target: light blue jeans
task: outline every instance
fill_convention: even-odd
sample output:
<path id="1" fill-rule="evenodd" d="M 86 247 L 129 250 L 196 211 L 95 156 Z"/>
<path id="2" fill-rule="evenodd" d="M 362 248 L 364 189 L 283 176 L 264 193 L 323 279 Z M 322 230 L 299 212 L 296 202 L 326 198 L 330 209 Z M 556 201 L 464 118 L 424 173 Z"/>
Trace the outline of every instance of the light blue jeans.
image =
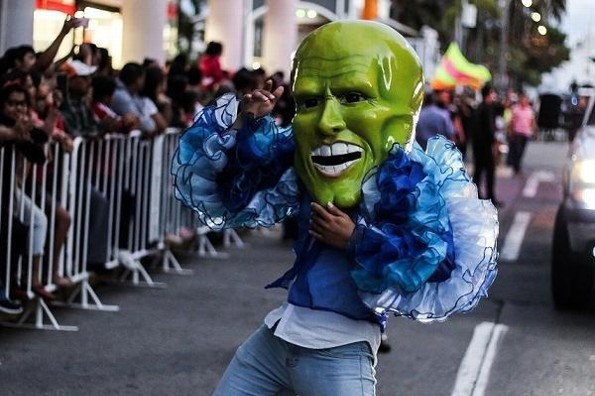
<path id="1" fill-rule="evenodd" d="M 263 325 L 250 336 L 238 349 L 214 392 L 213 396 L 259 396 L 288 395 L 311 396 L 375 396 L 375 380 L 374 356 L 368 343 L 359 342 L 327 349 L 310 349 L 291 344 L 273 335 L 272 331 Z"/>

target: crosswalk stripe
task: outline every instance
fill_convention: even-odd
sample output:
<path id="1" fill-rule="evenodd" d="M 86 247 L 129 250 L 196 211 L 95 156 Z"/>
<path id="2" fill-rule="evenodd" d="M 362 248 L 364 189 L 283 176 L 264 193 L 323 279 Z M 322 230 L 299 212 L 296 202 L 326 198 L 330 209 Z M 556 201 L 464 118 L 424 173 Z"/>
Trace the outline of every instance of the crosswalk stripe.
<path id="1" fill-rule="evenodd" d="M 552 172 L 544 171 L 538 171 L 532 173 L 530 177 L 527 180 L 523 189 L 523 193 L 522 193 L 524 197 L 532 198 L 536 196 L 538 188 L 540 182 L 551 182 L 555 180 L 555 176 Z"/>
<path id="2" fill-rule="evenodd" d="M 509 328 L 505 325 L 488 322 L 483 322 L 475 327 L 473 335 L 457 373 L 457 377 L 455 383 L 451 396 L 483 396 L 487 386 L 492 365 L 495 359 L 498 345 L 503 336 Z"/>
<path id="3" fill-rule="evenodd" d="M 531 220 L 532 214 L 528 212 L 521 211 L 516 213 L 512 224 L 507 234 L 502 248 L 500 251 L 500 260 L 511 261 L 515 261 L 518 257 L 525 233 Z"/>

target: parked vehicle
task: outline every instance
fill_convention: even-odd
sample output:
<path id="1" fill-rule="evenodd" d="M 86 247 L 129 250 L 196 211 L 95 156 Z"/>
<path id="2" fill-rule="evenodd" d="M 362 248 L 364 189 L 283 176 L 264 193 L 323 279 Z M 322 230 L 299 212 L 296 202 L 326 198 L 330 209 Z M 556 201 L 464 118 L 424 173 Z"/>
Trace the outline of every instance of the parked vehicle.
<path id="1" fill-rule="evenodd" d="M 593 296 L 595 269 L 595 112 L 594 108 L 595 100 L 595 95 L 591 95 L 580 127 L 570 147 L 567 163 L 564 170 L 563 185 L 563 199 L 558 209 L 555 221 L 552 248 L 552 292 L 555 305 L 559 309 L 577 308 L 590 302 Z"/>
<path id="2" fill-rule="evenodd" d="M 543 140 L 555 140 L 555 132 L 562 126 L 560 121 L 562 114 L 562 103 L 563 99 L 560 95 L 552 93 L 549 93 L 540 95 L 539 100 L 539 109 L 537 115 L 537 125 L 541 136 Z"/>

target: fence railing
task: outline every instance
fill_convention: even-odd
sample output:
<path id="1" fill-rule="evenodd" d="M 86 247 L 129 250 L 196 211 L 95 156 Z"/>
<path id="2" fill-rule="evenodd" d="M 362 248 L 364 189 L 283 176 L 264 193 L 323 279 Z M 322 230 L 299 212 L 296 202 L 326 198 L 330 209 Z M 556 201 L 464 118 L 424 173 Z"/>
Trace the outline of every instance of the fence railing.
<path id="1" fill-rule="evenodd" d="M 177 236 L 184 227 L 197 233 L 197 248 L 199 256 L 221 256 L 207 238 L 207 229 L 199 224 L 193 212 L 182 205 L 173 195 L 170 161 L 177 146 L 179 130 L 169 129 L 166 133 L 151 139 L 144 139 L 138 131 L 127 135 L 107 135 L 99 139 L 75 138 L 72 153 L 65 152 L 56 144 L 50 144 L 44 149 L 49 160 L 42 165 L 31 164 L 13 145 L 0 146 L 0 235 L 3 242 L 0 246 L 0 262 L 3 266 L 2 284 L 8 296 L 28 300 L 25 311 L 17 320 L 1 323 L 10 326 L 42 329 L 77 330 L 76 326 L 59 325 L 50 307 L 58 305 L 92 310 L 117 311 L 119 306 L 103 304 L 89 281 L 91 272 L 119 267 L 123 269 L 119 281 L 138 286 L 161 287 L 165 285 L 154 281 L 140 260 L 157 252 L 161 258 L 159 268 L 165 272 L 188 274 L 169 249 L 168 237 Z M 58 291 L 60 282 L 69 283 L 71 291 L 66 299 L 53 301 L 51 293 Z M 227 231 L 223 237 L 225 245 L 244 246 L 235 231 Z"/>

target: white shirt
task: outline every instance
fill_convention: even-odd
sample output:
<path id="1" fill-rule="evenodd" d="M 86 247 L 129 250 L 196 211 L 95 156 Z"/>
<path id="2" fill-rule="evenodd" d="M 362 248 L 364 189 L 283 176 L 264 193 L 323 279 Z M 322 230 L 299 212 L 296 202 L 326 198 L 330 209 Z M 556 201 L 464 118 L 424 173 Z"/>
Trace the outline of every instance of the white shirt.
<path id="1" fill-rule="evenodd" d="M 375 355 L 380 344 L 381 334 L 379 325 L 365 320 L 354 320 L 334 312 L 319 310 L 297 306 L 289 303 L 285 303 L 272 311 L 264 319 L 266 326 L 271 330 L 278 321 L 274 335 L 290 343 L 312 349 L 325 349 L 362 341 L 367 342 Z"/>

